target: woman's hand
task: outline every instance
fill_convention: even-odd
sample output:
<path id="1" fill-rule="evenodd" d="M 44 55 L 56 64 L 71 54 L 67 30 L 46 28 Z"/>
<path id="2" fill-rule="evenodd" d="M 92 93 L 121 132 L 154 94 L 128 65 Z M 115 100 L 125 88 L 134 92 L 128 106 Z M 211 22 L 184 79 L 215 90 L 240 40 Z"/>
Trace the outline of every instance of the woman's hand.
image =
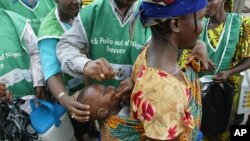
<path id="1" fill-rule="evenodd" d="M 113 78 L 115 75 L 114 71 L 109 63 L 106 59 L 102 58 L 92 61 L 88 62 L 85 66 L 83 70 L 84 75 L 88 76 L 90 78 L 100 81 L 111 79 L 113 79 Z"/>
<path id="2" fill-rule="evenodd" d="M 130 78 L 132 77 L 128 78 L 122 81 L 118 87 L 116 91 L 118 93 L 113 97 L 116 99 L 118 99 L 125 103 L 128 103 L 130 101 L 130 97 L 133 89 L 134 87 L 134 82 L 132 78 Z"/>
<path id="3" fill-rule="evenodd" d="M 77 98 L 79 94 L 79 92 L 76 92 L 74 95 L 70 96 L 66 95 L 66 94 L 61 97 L 60 99 L 60 103 L 66 108 L 69 113 L 70 113 L 71 117 L 80 122 L 85 122 L 89 121 L 89 117 L 90 111 L 88 111 L 89 107 L 88 105 L 84 105 L 78 102 L 77 99 Z"/>

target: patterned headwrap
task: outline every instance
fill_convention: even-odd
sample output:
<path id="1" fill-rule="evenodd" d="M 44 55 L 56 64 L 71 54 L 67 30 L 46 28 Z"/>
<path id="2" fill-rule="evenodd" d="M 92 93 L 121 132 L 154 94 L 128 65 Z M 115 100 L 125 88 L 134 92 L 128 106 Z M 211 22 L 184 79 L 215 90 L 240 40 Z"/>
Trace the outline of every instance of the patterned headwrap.
<path id="1" fill-rule="evenodd" d="M 207 6 L 207 0 L 143 0 L 143 1 L 140 8 L 141 13 L 140 14 L 141 21 L 144 27 L 145 26 L 146 27 L 158 24 L 159 23 L 171 18 L 180 16 L 192 13 L 196 13 L 195 12 L 200 10 Z"/>

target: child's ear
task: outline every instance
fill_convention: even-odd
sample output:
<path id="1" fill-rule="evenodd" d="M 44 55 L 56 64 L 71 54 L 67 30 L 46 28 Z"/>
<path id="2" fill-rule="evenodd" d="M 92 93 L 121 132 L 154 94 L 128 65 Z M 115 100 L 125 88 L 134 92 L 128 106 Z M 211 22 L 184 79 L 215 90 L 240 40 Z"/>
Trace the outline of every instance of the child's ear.
<path id="1" fill-rule="evenodd" d="M 101 108 L 97 110 L 97 116 L 103 118 L 107 116 L 108 114 L 108 109 L 104 108 Z"/>
<path id="2" fill-rule="evenodd" d="M 173 32 L 178 33 L 179 31 L 179 18 L 177 17 L 173 18 L 170 20 L 170 27 Z"/>

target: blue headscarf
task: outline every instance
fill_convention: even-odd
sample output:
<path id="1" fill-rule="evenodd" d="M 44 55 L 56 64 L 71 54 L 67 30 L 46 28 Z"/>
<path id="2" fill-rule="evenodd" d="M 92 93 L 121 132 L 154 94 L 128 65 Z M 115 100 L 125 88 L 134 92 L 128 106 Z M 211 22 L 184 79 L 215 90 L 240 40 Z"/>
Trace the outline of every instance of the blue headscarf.
<path id="1" fill-rule="evenodd" d="M 192 13 L 194 13 L 202 9 L 207 6 L 207 0 L 144 0 L 141 5 L 140 8 L 141 14 L 140 12 L 141 21 L 142 23 L 145 27 L 154 25 L 164 21 L 171 18 L 180 16 Z"/>

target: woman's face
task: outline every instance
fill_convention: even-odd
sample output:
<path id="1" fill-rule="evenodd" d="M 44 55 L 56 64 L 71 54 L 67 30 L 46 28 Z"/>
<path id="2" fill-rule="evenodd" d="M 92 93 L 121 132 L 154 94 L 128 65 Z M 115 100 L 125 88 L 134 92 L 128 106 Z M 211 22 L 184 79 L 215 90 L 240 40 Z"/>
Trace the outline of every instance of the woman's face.
<path id="1" fill-rule="evenodd" d="M 206 9 L 205 16 L 207 18 L 213 17 L 215 15 L 222 9 L 220 8 L 224 8 L 224 4 L 225 0 L 208 0 L 208 4 Z"/>
<path id="2" fill-rule="evenodd" d="M 82 5 L 82 1 L 80 0 L 57 0 L 58 5 L 60 9 L 62 12 L 70 17 L 74 17 L 78 15 L 78 11 L 79 12 Z"/>
<path id="3" fill-rule="evenodd" d="M 204 17 L 205 13 L 205 8 L 197 12 L 196 13 L 196 17 L 194 13 L 186 15 L 187 16 L 180 17 L 180 23 L 179 21 L 180 27 L 180 29 L 178 42 L 180 43 L 179 46 L 184 49 L 191 49 L 194 45 L 196 41 L 197 41 L 202 30 L 202 21 Z"/>

